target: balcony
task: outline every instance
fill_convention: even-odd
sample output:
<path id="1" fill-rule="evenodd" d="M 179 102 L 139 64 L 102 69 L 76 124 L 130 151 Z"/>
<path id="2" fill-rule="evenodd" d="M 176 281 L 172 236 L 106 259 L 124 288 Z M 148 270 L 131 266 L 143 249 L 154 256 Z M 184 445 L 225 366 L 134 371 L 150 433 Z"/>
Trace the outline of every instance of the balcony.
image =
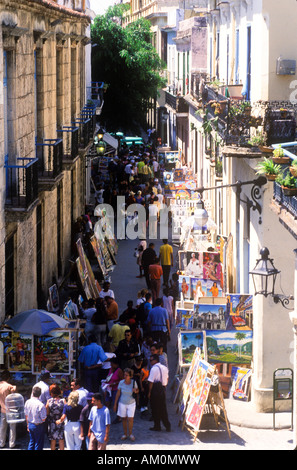
<path id="1" fill-rule="evenodd" d="M 38 158 L 17 158 L 16 165 L 5 164 L 6 182 L 6 192 L 5 209 L 12 214 L 13 212 L 19 216 L 21 213 L 25 214 L 34 206 L 38 199 Z"/>
<path id="2" fill-rule="evenodd" d="M 45 139 L 40 143 L 36 142 L 36 157 L 38 158 L 39 168 L 39 177 L 40 189 L 45 190 L 51 190 L 53 186 L 60 180 L 62 176 L 63 164 L 63 139 Z"/>
<path id="3" fill-rule="evenodd" d="M 63 126 L 62 129 L 57 129 L 57 135 L 59 139 L 63 140 L 63 168 L 67 167 L 73 163 L 78 156 L 79 152 L 79 128 L 72 126 Z"/>
<path id="4" fill-rule="evenodd" d="M 78 127 L 79 131 L 78 132 L 78 141 L 79 149 L 86 149 L 93 140 L 93 138 L 96 126 L 96 108 L 93 104 L 92 106 L 85 106 L 82 110 L 80 114 L 80 118 L 74 120 L 72 123 L 73 126 Z"/>

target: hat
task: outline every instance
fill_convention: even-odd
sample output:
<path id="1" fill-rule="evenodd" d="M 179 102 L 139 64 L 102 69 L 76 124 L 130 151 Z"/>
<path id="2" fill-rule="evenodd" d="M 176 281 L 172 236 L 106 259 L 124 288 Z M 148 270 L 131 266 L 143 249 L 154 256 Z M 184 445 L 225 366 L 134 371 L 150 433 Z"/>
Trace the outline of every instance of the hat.
<path id="1" fill-rule="evenodd" d="M 129 196 L 134 196 L 135 194 L 132 190 L 129 194 Z"/>
<path id="2" fill-rule="evenodd" d="M 86 399 L 89 400 L 91 400 L 94 394 L 95 393 L 90 392 L 86 395 Z"/>

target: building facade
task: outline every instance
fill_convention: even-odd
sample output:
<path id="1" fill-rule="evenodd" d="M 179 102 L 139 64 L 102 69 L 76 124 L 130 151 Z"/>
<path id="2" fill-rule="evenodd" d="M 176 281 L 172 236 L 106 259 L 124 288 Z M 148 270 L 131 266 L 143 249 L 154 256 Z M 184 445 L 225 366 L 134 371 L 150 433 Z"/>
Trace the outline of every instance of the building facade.
<path id="1" fill-rule="evenodd" d="M 86 2 L 82 0 L 55 1 L 51 0 L 30 0 L 20 3 L 13 0 L 6 0 L 0 4 L 0 74 L 1 92 L 0 115 L 0 142 L 1 150 L 0 173 L 1 182 L 0 239 L 0 283 L 1 289 L 0 318 L 39 306 L 45 308 L 48 295 L 48 288 L 54 283 L 58 284 L 68 272 L 74 221 L 85 211 L 85 155 L 94 131 L 94 110 L 86 106 L 86 47 L 90 42 L 89 33 L 90 18 L 86 13 Z"/>

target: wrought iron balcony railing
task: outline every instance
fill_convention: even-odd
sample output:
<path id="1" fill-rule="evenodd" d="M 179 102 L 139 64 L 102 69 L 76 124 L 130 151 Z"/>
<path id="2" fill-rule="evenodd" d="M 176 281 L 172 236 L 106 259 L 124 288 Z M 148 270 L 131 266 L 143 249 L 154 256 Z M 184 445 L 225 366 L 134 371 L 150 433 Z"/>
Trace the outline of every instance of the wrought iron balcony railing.
<path id="1" fill-rule="evenodd" d="M 38 198 L 38 158 L 17 158 L 16 164 L 5 164 L 6 182 L 6 199 L 5 203 L 7 207 L 16 209 L 17 208 L 28 209 L 33 202 Z"/>
<path id="2" fill-rule="evenodd" d="M 63 126 L 62 129 L 58 129 L 57 132 L 58 138 L 63 140 L 63 155 L 64 159 L 73 161 L 78 155 L 79 145 L 79 128 L 72 126 Z"/>
<path id="3" fill-rule="evenodd" d="M 36 157 L 38 158 L 39 166 L 39 173 L 41 177 L 47 178 L 54 179 L 62 172 L 63 150 L 63 139 L 44 139 L 42 143 L 36 143 Z"/>

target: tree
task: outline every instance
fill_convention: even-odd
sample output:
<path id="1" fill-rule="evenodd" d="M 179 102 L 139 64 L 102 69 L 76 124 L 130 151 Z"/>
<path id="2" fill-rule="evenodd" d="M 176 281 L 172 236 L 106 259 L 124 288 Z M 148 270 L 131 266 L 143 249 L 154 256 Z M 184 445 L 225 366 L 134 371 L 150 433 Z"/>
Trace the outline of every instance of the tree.
<path id="1" fill-rule="evenodd" d="M 109 8 L 106 14 L 95 17 L 91 32 L 93 46 L 92 65 L 93 81 L 103 81 L 109 84 L 105 97 L 102 113 L 102 118 L 105 122 L 109 130 L 132 130 L 137 131 L 139 125 L 144 126 L 149 99 L 156 97 L 159 89 L 165 86 L 165 81 L 161 76 L 164 66 L 152 44 L 152 34 L 150 28 L 150 22 L 144 19 L 140 19 L 130 24 L 125 29 L 121 25 L 123 15 L 127 5 L 121 4 Z"/>

